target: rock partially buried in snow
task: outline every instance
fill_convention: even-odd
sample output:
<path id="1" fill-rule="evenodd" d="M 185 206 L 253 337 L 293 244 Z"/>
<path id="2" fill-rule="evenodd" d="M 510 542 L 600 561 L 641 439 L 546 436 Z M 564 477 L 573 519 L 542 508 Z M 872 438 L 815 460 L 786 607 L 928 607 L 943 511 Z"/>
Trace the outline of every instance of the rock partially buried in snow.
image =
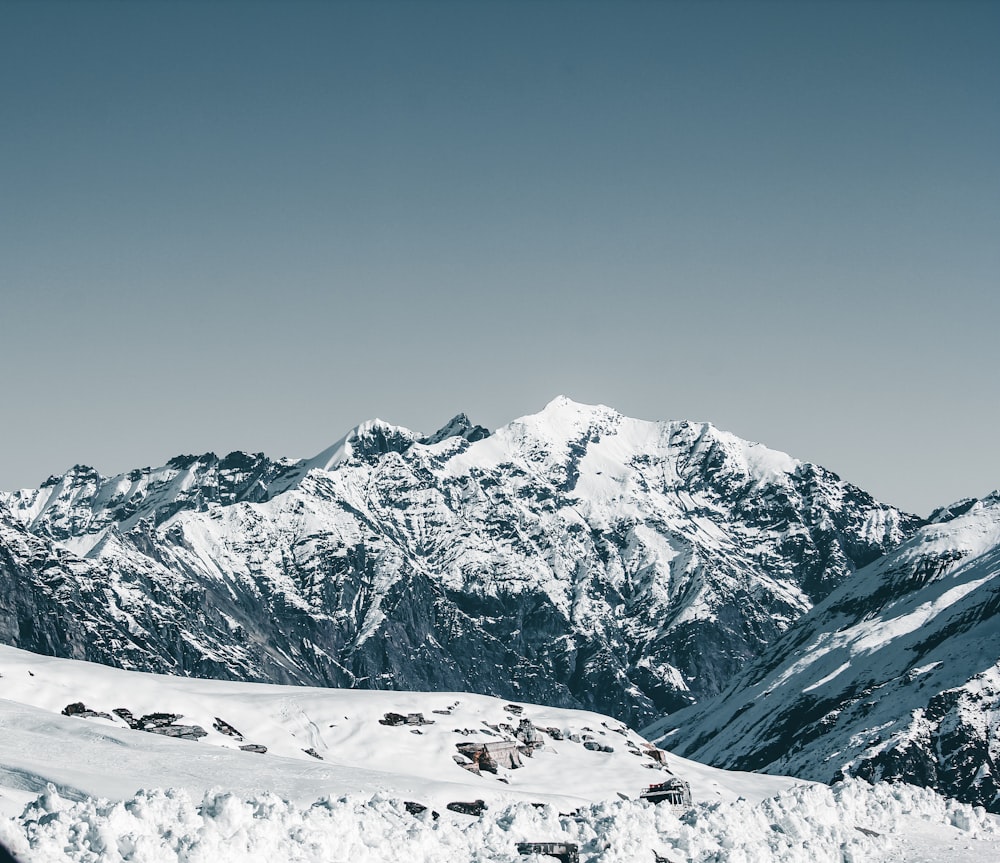
<path id="1" fill-rule="evenodd" d="M 479 799 L 471 802 L 452 802 L 447 804 L 447 809 L 454 812 L 475 817 L 481 816 L 488 808 L 487 804 L 483 800 Z"/>
<path id="2" fill-rule="evenodd" d="M 67 705 L 62 711 L 62 715 L 83 718 L 99 718 L 112 720 L 112 716 L 107 713 L 88 709 L 83 702 L 76 702 Z"/>
<path id="3" fill-rule="evenodd" d="M 217 716 L 213 722 L 213 728 L 221 733 L 243 741 L 243 736 L 233 725 L 218 717 Z"/>

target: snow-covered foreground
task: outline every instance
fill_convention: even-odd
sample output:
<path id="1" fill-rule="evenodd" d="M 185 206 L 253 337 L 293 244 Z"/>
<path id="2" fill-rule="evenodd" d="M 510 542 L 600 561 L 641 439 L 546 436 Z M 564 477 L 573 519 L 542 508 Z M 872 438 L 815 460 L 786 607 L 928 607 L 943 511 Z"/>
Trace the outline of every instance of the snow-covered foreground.
<path id="1" fill-rule="evenodd" d="M 49 791 L 26 809 L 21 818 L 0 823 L 0 838 L 26 861 L 142 861 L 146 863 L 225 863 L 250 860 L 313 861 L 325 863 L 423 863 L 512 863 L 522 859 L 515 846 L 522 841 L 570 842 L 579 845 L 582 860 L 598 863 L 632 863 L 655 860 L 686 861 L 857 863 L 872 861 L 994 861 L 1000 848 L 995 825 L 980 811 L 946 801 L 929 791 L 905 786 L 873 786 L 854 780 L 831 789 L 820 785 L 798 786 L 755 805 L 747 801 L 699 803 L 684 813 L 629 800 L 592 804 L 573 815 L 561 815 L 549 805 L 539 809 L 523 803 L 497 807 L 481 816 L 433 819 L 429 813 L 412 816 L 399 801 L 387 797 L 324 799 L 305 807 L 268 794 L 249 800 L 228 793 L 211 794 L 196 802 L 184 791 L 145 791 L 124 802 L 86 800 L 74 804 Z"/>
<path id="2" fill-rule="evenodd" d="M 669 755 L 668 768 L 691 784 L 696 804 L 684 811 L 635 800 L 645 786 L 669 776 L 635 733 L 598 714 L 542 707 L 465 694 L 328 690 L 174 678 L 131 672 L 0 648 L 0 839 L 24 861 L 174 861 L 223 863 L 248 860 L 384 863 L 391 861 L 518 861 L 518 841 L 576 842 L 587 863 L 654 863 L 654 852 L 669 861 L 989 861 L 1000 859 L 1000 834 L 993 818 L 920 789 L 853 782 L 832 789 L 787 778 L 721 771 Z M 456 764 L 457 743 L 501 741 L 525 719 L 542 730 L 542 746 L 518 767 L 477 775 Z M 134 729 L 112 710 L 125 707 L 135 719 L 154 713 L 179 715 L 172 728 L 199 726 L 206 733 L 195 742 Z M 380 725 L 387 712 L 420 713 L 433 725 Z M 448 802 L 479 800 L 489 808 L 477 818 L 449 810 Z M 66 705 L 80 703 L 111 718 L 60 716 Z M 430 807 L 421 815 L 410 814 L 405 800 Z M 238 749 L 249 744 L 268 748 L 266 755 Z"/>
<path id="3" fill-rule="evenodd" d="M 634 799 L 648 784 L 666 779 L 670 773 L 649 756 L 647 741 L 620 723 L 596 713 L 508 702 L 474 694 L 325 689 L 183 678 L 120 670 L 90 663 L 46 657 L 0 645 L 0 700 L 0 750 L 0 796 L 5 787 L 40 793 L 50 781 L 69 799 L 94 795 L 123 800 L 142 788 L 173 786 L 198 797 L 216 786 L 247 797 L 270 791 L 304 804 L 326 795 L 386 793 L 442 810 L 449 802 L 482 799 L 492 805 L 518 801 L 549 803 L 563 811 L 623 794 Z M 670 756 L 668 767 L 691 784 L 696 800 L 760 799 L 797 783 L 792 779 L 722 771 Z M 510 737 L 523 718 L 542 729 L 542 748 L 522 760 L 523 767 L 476 775 L 456 764 L 457 744 L 494 742 Z M 132 730 L 112 711 L 123 706 L 136 717 L 156 713 L 179 714 L 178 725 L 198 726 L 206 732 L 196 743 Z M 431 724 L 390 726 L 379 723 L 387 713 L 420 713 Z M 66 706 L 77 702 L 110 718 L 79 718 L 59 715 Z M 241 735 L 238 739 L 214 727 L 220 719 Z M 247 744 L 267 747 L 267 754 L 239 751 Z M 613 751 L 587 749 L 588 740 Z"/>

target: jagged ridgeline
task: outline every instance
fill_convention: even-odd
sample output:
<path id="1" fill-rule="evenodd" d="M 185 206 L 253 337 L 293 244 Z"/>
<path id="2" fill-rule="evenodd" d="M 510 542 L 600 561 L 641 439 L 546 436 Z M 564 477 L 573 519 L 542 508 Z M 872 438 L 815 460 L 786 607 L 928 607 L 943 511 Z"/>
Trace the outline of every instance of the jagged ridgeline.
<path id="1" fill-rule="evenodd" d="M 645 732 L 681 754 L 722 767 L 787 774 L 827 782 L 845 775 L 910 782 L 932 787 L 943 793 L 1000 813 L 1000 637 L 1000 492 L 934 512 L 931 523 L 891 553 L 851 576 L 743 671 L 722 695 L 663 719 Z"/>
<path id="2" fill-rule="evenodd" d="M 0 495 L 0 641 L 34 651 L 131 668 L 200 676 L 345 687 L 462 690 L 609 713 L 635 726 L 721 691 L 737 672 L 856 569 L 884 555 L 918 529 L 922 521 L 876 501 L 830 472 L 697 422 L 643 422 L 559 397 L 541 411 L 489 433 L 460 415 L 429 437 L 375 420 L 360 426 L 314 459 L 297 462 L 241 453 L 177 457 L 162 467 L 106 478 L 80 466 L 38 488 Z"/>

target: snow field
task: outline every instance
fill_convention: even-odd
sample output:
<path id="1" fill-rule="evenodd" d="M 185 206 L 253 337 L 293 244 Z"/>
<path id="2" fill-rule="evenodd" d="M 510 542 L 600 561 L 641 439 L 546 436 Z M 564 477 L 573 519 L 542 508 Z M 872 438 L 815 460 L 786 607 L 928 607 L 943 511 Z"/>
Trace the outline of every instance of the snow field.
<path id="1" fill-rule="evenodd" d="M 517 841 L 561 841 L 577 843 L 587 863 L 634 863 L 653 860 L 653 852 L 672 861 L 744 863 L 858 863 L 890 859 L 910 819 L 935 828 L 930 841 L 945 840 L 955 827 L 971 840 L 996 840 L 1000 831 L 986 813 L 910 786 L 871 785 L 854 780 L 834 786 L 798 786 L 756 804 L 743 800 L 696 804 L 690 811 L 677 813 L 668 807 L 627 800 L 593 804 L 569 816 L 549 806 L 538 808 L 522 803 L 498 807 L 476 819 L 445 812 L 440 819 L 408 814 L 401 801 L 386 796 L 327 798 L 308 806 L 290 803 L 268 793 L 249 800 L 224 792 L 209 793 L 199 802 L 182 790 L 142 791 L 126 801 L 87 800 L 71 803 L 49 788 L 17 818 L 0 822 L 0 838 L 26 863 L 97 863 L 225 863 L 250 860 L 314 861 L 318 863 L 506 863 L 544 859 L 518 856 Z"/>

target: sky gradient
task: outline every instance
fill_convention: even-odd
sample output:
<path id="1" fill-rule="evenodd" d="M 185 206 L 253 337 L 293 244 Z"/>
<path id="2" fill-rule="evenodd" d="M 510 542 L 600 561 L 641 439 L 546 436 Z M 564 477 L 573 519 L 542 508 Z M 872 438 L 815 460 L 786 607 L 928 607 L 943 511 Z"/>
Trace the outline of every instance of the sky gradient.
<path id="1" fill-rule="evenodd" d="M 245 450 L 308 457 L 371 416 L 430 432 L 460 410 L 490 428 L 537 410 L 559 393 L 647 419 L 699 419 L 830 468 L 882 499 L 919 513 L 1000 486 L 1000 346 L 1000 4 L 988 2 L 474 2 L 470 3 L 0 2 L 0 349 L 3 359 L 0 489 L 33 486 L 79 461 L 111 474 L 188 452 Z"/>

